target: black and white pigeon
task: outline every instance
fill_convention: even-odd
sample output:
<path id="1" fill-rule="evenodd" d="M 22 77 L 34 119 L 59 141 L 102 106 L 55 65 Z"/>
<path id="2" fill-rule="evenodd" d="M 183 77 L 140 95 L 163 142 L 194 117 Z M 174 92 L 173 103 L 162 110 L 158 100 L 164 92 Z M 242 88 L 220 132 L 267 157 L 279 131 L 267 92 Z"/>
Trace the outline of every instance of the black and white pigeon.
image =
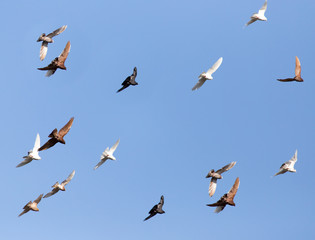
<path id="1" fill-rule="evenodd" d="M 137 75 L 137 69 L 135 66 L 132 74 L 132 75 L 127 77 L 123 83 L 120 85 L 124 86 L 118 90 L 117 93 L 123 90 L 131 85 L 138 85 L 138 84 L 135 80 L 135 79 Z"/>
<path id="2" fill-rule="evenodd" d="M 146 218 L 143 220 L 145 221 L 156 215 L 157 213 L 162 214 L 166 213 L 165 212 L 162 208 L 164 204 L 164 196 L 162 195 L 159 203 L 154 206 L 149 212 L 148 214 L 151 214 Z"/>

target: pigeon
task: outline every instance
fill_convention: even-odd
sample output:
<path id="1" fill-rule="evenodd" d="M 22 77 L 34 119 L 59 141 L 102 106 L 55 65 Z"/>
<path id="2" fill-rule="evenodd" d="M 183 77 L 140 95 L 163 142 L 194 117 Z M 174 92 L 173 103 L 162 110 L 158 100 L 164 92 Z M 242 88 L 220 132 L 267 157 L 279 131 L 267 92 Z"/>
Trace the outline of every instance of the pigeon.
<path id="1" fill-rule="evenodd" d="M 33 149 L 29 150 L 28 155 L 23 157 L 25 160 L 21 162 L 21 163 L 16 166 L 16 167 L 20 167 L 25 165 L 29 163 L 33 160 L 40 160 L 41 158 L 38 154 L 38 150 L 40 146 L 40 138 L 39 134 L 37 134 L 35 142 Z"/>
<path id="2" fill-rule="evenodd" d="M 75 170 L 73 170 L 71 174 L 68 176 L 66 180 L 64 180 L 60 185 L 59 182 L 57 182 L 51 187 L 53 188 L 51 192 L 47 193 L 44 197 L 45 198 L 47 198 L 57 193 L 59 190 L 64 191 L 66 190 L 65 187 L 72 179 L 73 178 L 75 174 Z"/>
<path id="3" fill-rule="evenodd" d="M 251 20 L 248 22 L 247 22 L 245 26 L 247 26 L 253 23 L 258 20 L 265 21 L 267 21 L 267 19 L 264 14 L 265 14 L 265 12 L 267 8 L 267 0 L 266 0 L 264 4 L 258 12 L 259 13 L 256 13 L 251 16 Z"/>
<path id="4" fill-rule="evenodd" d="M 217 183 L 217 179 L 221 179 L 224 178 L 220 175 L 223 173 L 233 168 L 236 163 L 237 162 L 231 162 L 231 163 L 227 165 L 216 171 L 215 172 L 213 168 L 207 175 L 206 178 L 210 178 L 211 176 L 211 179 L 209 187 L 209 195 L 211 198 L 214 194 L 216 189 Z"/>
<path id="5" fill-rule="evenodd" d="M 109 148 L 108 146 L 102 154 L 100 159 L 102 160 L 94 167 L 94 170 L 101 166 L 105 161 L 109 159 L 113 160 L 117 160 L 116 159 L 113 155 L 113 154 L 115 151 L 120 141 L 120 139 L 118 139 L 114 145 L 109 149 Z"/>
<path id="6" fill-rule="evenodd" d="M 57 129 L 55 128 L 48 137 L 51 138 L 42 146 L 37 150 L 40 151 L 48 149 L 53 146 L 58 142 L 65 144 L 64 137 L 69 131 L 73 123 L 74 117 L 72 117 L 66 125 L 61 129 L 60 129 L 58 133 L 57 134 Z"/>
<path id="7" fill-rule="evenodd" d="M 292 172 L 296 172 L 296 169 L 294 169 L 294 166 L 297 160 L 297 151 L 296 149 L 294 156 L 288 161 L 282 164 L 280 168 L 280 171 L 273 176 L 277 176 L 277 175 L 286 173 L 287 171 Z"/>
<path id="8" fill-rule="evenodd" d="M 37 199 L 32 202 L 33 201 L 28 202 L 23 208 L 24 209 L 22 213 L 19 216 L 19 217 L 31 210 L 34 211 L 39 211 L 38 207 L 37 206 L 40 201 L 41 201 L 43 194 L 41 194 Z"/>
<path id="9" fill-rule="evenodd" d="M 66 70 L 66 68 L 64 64 L 67 58 L 70 51 L 70 46 L 71 48 L 70 41 L 68 41 L 65 48 L 64 48 L 63 52 L 50 63 L 47 67 L 39 68 L 37 69 L 40 70 L 47 70 L 47 72 L 45 76 L 49 77 L 54 74 L 57 69 L 59 68 L 65 70 Z"/>
<path id="10" fill-rule="evenodd" d="M 224 209 L 227 204 L 233 206 L 235 206 L 235 204 L 233 200 L 236 194 L 239 187 L 240 181 L 239 182 L 239 177 L 237 177 L 234 184 L 231 189 L 230 189 L 228 193 L 224 194 L 220 199 L 220 200 L 215 203 L 211 204 L 207 204 L 207 206 L 214 207 L 216 207 L 215 212 L 215 213 L 219 213 L 220 212 Z"/>
<path id="11" fill-rule="evenodd" d="M 42 43 L 40 51 L 40 60 L 44 60 L 46 56 L 48 48 L 48 43 L 52 43 L 54 42 L 52 38 L 58 35 L 64 31 L 67 27 L 67 25 L 65 25 L 60 28 L 59 28 L 51 33 L 50 32 L 47 36 L 45 33 L 41 34 L 37 41 L 37 42 L 41 42 L 42 40 Z"/>
<path id="12" fill-rule="evenodd" d="M 118 90 L 117 93 L 123 90 L 131 85 L 138 85 L 138 84 L 135 80 L 135 79 L 137 75 L 137 69 L 135 66 L 132 74 L 132 75 L 127 77 L 123 83 L 120 85 L 124 86 Z"/>
<path id="13" fill-rule="evenodd" d="M 213 79 L 212 75 L 220 66 L 222 63 L 223 59 L 222 57 L 217 60 L 217 61 L 206 73 L 204 72 L 200 74 L 198 83 L 192 88 L 193 91 L 198 89 L 204 84 L 206 80 L 211 80 Z"/>
<path id="14" fill-rule="evenodd" d="M 277 79 L 278 81 L 285 82 L 295 81 L 297 82 L 301 82 L 305 81 L 301 78 L 301 65 L 298 57 L 296 55 L 296 60 L 295 73 L 295 77 L 293 78 L 281 79 Z"/>
<path id="15" fill-rule="evenodd" d="M 162 195 L 160 199 L 160 202 L 153 207 L 149 212 L 148 214 L 150 215 L 143 220 L 145 221 L 156 215 L 157 213 L 162 214 L 166 213 L 164 212 L 166 211 L 162 210 L 162 208 L 164 204 L 164 196 Z"/>

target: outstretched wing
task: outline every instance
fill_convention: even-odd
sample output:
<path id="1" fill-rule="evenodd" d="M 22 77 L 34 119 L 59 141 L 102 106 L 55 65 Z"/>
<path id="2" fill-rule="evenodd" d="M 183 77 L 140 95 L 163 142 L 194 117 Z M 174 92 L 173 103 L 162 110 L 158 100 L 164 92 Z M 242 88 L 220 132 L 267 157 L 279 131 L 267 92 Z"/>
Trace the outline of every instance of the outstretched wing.
<path id="1" fill-rule="evenodd" d="M 255 22 L 256 20 L 257 22 L 257 18 L 251 18 L 251 20 L 244 25 L 247 26 Z"/>
<path id="2" fill-rule="evenodd" d="M 66 185 L 71 181 L 75 174 L 75 170 L 73 170 L 71 174 L 67 177 L 67 179 L 62 182 L 61 185 L 65 186 Z"/>
<path id="3" fill-rule="evenodd" d="M 48 140 L 43 146 L 38 149 L 38 151 L 40 151 L 48 149 L 55 145 L 58 141 L 54 138 L 52 138 Z"/>
<path id="4" fill-rule="evenodd" d="M 264 15 L 266 10 L 267 10 L 267 0 L 266 0 L 264 4 L 258 12 L 259 15 Z"/>
<path id="5" fill-rule="evenodd" d="M 207 78 L 201 77 L 197 83 L 192 89 L 193 91 L 198 89 L 205 83 L 206 79 Z"/>
<path id="6" fill-rule="evenodd" d="M 17 168 L 23 166 L 31 162 L 32 160 L 32 158 L 31 158 L 27 156 L 26 156 L 25 160 L 20 163 L 15 167 Z"/>
<path id="7" fill-rule="evenodd" d="M 110 148 L 109 153 L 113 154 L 117 147 L 120 141 L 120 139 L 118 139 L 114 145 Z"/>
<path id="8" fill-rule="evenodd" d="M 216 178 L 212 178 L 210 182 L 209 188 L 208 192 L 210 197 L 212 197 L 214 194 L 216 190 L 217 184 L 217 180 Z"/>
<path id="9" fill-rule="evenodd" d="M 53 188 L 51 192 L 47 193 L 43 198 L 47 198 L 57 193 L 59 190 L 58 188 Z"/>
<path id="10" fill-rule="evenodd" d="M 279 81 L 284 82 L 288 82 L 296 80 L 293 78 L 287 78 L 285 79 L 276 79 Z"/>
<path id="11" fill-rule="evenodd" d="M 295 76 L 301 78 L 301 65 L 299 60 L 297 56 L 296 57 L 296 63 L 295 72 Z"/>
<path id="12" fill-rule="evenodd" d="M 61 27 L 51 33 L 48 34 L 47 37 L 51 38 L 57 35 L 58 35 L 64 31 L 67 27 L 67 25 L 65 25 Z"/>
<path id="13" fill-rule="evenodd" d="M 35 142 L 33 149 L 33 152 L 37 152 L 40 147 L 40 138 L 39 134 L 37 134 Z"/>
<path id="14" fill-rule="evenodd" d="M 101 166 L 107 159 L 106 158 L 102 160 L 94 167 L 94 171 L 95 170 Z"/>
<path id="15" fill-rule="evenodd" d="M 219 58 L 207 72 L 206 74 L 208 75 L 208 74 L 212 75 L 220 66 L 222 64 L 223 58 L 221 58 L 223 57 Z"/>
<path id="16" fill-rule="evenodd" d="M 226 165 L 220 169 L 216 171 L 216 173 L 221 174 L 229 170 L 234 167 L 234 164 L 235 166 L 236 162 L 231 162 L 230 164 Z"/>
<path id="17" fill-rule="evenodd" d="M 63 65 L 67 58 L 70 51 L 71 46 L 70 41 L 68 41 L 65 48 L 64 48 L 63 52 L 59 55 L 58 60 L 61 65 Z"/>
<path id="18" fill-rule="evenodd" d="M 35 200 L 33 201 L 38 204 L 41 200 L 43 196 L 43 194 L 42 194 Z"/>
<path id="19" fill-rule="evenodd" d="M 238 179 L 236 179 L 234 184 L 227 194 L 227 198 L 233 201 L 234 198 L 238 190 L 240 182 L 239 179 L 239 177 L 236 178 Z"/>
<path id="20" fill-rule="evenodd" d="M 48 47 L 48 42 L 44 41 L 43 41 L 41 46 L 40 53 L 40 59 L 41 61 L 45 59 L 47 53 Z"/>
<path id="21" fill-rule="evenodd" d="M 69 131 L 73 123 L 74 117 L 72 117 L 69 121 L 63 128 L 59 130 L 59 135 L 62 137 L 64 137 Z"/>

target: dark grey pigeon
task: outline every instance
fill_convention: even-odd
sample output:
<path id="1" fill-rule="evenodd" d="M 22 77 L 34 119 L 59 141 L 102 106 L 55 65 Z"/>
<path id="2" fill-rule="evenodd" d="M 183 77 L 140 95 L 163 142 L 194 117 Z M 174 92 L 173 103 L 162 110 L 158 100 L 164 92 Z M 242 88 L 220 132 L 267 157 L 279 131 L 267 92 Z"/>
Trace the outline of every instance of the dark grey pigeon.
<path id="1" fill-rule="evenodd" d="M 134 67 L 133 73 L 132 75 L 127 77 L 123 83 L 120 85 L 124 86 L 118 90 L 117 93 L 123 90 L 131 85 L 138 85 L 138 84 L 135 80 L 135 79 L 137 75 L 137 69 L 138 68 Z"/>
<path id="2" fill-rule="evenodd" d="M 156 215 L 157 213 L 161 214 L 165 213 L 164 209 L 163 211 L 162 208 L 164 204 L 164 196 L 162 195 L 159 203 L 154 206 L 149 212 L 148 214 L 151 214 L 146 218 L 143 220 L 145 221 Z"/>

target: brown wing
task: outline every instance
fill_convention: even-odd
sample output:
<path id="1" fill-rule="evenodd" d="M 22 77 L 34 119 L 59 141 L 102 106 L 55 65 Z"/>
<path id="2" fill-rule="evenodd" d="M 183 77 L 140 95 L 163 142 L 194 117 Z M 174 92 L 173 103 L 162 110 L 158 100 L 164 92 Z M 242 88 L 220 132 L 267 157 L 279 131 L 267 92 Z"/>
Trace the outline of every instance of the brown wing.
<path id="1" fill-rule="evenodd" d="M 42 194 L 35 200 L 33 201 L 38 204 L 41 200 L 43 196 L 43 194 Z"/>
<path id="2" fill-rule="evenodd" d="M 61 138 L 63 138 L 69 131 L 73 123 L 74 117 L 72 117 L 69 121 L 63 128 L 59 130 L 59 133 L 58 133 Z"/>
<path id="3" fill-rule="evenodd" d="M 278 81 L 285 82 L 295 81 L 295 79 L 293 78 L 288 78 L 286 79 L 277 79 Z"/>
<path id="4" fill-rule="evenodd" d="M 48 66 L 41 68 L 36 68 L 39 70 L 56 70 L 56 66 L 57 67 L 54 61 L 52 61 Z"/>
<path id="5" fill-rule="evenodd" d="M 70 46 L 71 48 L 70 41 L 68 41 L 66 45 L 66 46 L 63 51 L 58 58 L 59 65 L 64 65 L 64 63 L 66 60 L 70 51 Z"/>
<path id="6" fill-rule="evenodd" d="M 73 171 L 67 178 L 67 179 L 62 182 L 61 185 L 65 186 L 66 185 L 71 181 L 75 174 L 75 170 L 73 170 Z"/>
<path id="7" fill-rule="evenodd" d="M 58 188 L 54 188 L 53 190 L 45 195 L 44 198 L 47 198 L 57 193 L 59 190 Z"/>
<path id="8" fill-rule="evenodd" d="M 236 194 L 239 187 L 240 181 L 239 182 L 239 177 L 236 178 L 238 179 L 236 179 L 234 184 L 230 190 L 227 194 L 227 196 L 228 200 L 232 200 L 232 202 Z"/>
<path id="9" fill-rule="evenodd" d="M 55 138 L 52 138 L 48 140 L 43 146 L 38 149 L 38 151 L 40 151 L 48 149 L 53 146 L 58 142 Z"/>
<path id="10" fill-rule="evenodd" d="M 297 56 L 296 57 L 296 63 L 295 72 L 295 76 L 301 78 L 301 67 L 300 62 Z"/>
<path id="11" fill-rule="evenodd" d="M 237 163 L 235 162 L 231 162 L 230 164 L 226 165 L 220 169 L 215 172 L 221 174 L 227 171 L 233 167 L 235 167 L 233 166 Z"/>
<path id="12" fill-rule="evenodd" d="M 47 37 L 51 38 L 57 35 L 58 35 L 64 31 L 67 27 L 67 25 L 65 25 L 61 27 L 51 33 L 48 34 Z"/>

